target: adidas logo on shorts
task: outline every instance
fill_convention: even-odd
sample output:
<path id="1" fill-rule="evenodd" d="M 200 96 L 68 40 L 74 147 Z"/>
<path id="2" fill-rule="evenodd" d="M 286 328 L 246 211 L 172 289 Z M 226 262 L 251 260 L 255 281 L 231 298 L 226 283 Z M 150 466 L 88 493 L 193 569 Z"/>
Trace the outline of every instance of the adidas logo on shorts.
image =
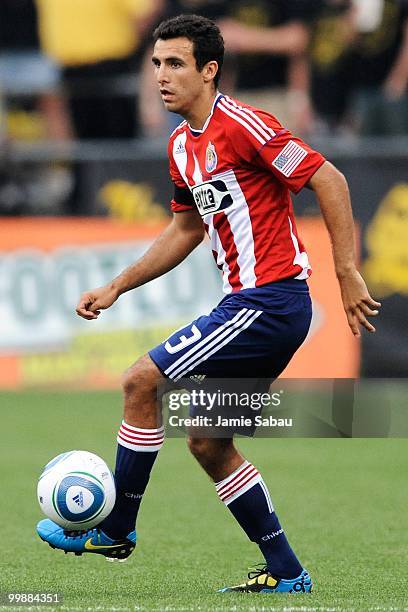
<path id="1" fill-rule="evenodd" d="M 206 377 L 206 375 L 192 375 L 191 377 L 190 375 L 190 379 L 195 382 L 199 384 L 200 384 L 203 382 Z"/>

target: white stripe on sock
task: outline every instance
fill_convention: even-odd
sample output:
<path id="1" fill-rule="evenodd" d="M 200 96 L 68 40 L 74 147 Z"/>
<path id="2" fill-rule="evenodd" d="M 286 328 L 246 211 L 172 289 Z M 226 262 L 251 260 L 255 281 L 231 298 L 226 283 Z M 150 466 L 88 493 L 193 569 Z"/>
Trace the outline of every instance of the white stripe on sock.
<path id="1" fill-rule="evenodd" d="M 159 451 L 163 445 L 164 439 L 164 427 L 148 429 L 139 428 L 129 425 L 123 420 L 118 433 L 117 440 L 120 445 L 133 451 L 152 452 Z"/>
<path id="2" fill-rule="evenodd" d="M 246 460 L 241 466 L 226 478 L 215 485 L 217 493 L 223 503 L 228 506 L 233 501 L 249 490 L 256 484 L 262 480 L 261 476 L 255 467 Z"/>
<path id="3" fill-rule="evenodd" d="M 272 501 L 268 490 L 263 480 L 261 480 L 260 483 L 259 483 L 264 492 L 269 511 L 270 513 L 274 512 L 274 509 Z"/>

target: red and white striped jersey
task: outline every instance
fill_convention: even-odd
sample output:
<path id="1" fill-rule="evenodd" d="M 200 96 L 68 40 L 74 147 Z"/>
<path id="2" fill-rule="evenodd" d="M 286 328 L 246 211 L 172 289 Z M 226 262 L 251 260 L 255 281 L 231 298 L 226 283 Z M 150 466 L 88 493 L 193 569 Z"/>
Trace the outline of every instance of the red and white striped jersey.
<path id="1" fill-rule="evenodd" d="M 305 279 L 309 276 L 310 267 L 307 255 L 297 232 L 290 192 L 297 193 L 325 161 L 324 157 L 280 125 L 276 118 L 264 111 L 251 107 L 222 94 L 217 94 L 209 117 L 201 130 L 193 130 L 185 120 L 170 136 L 168 149 L 171 177 L 175 185 L 175 194 L 171 204 L 173 212 L 182 212 L 196 207 L 200 213 L 210 240 L 214 257 L 223 274 L 223 289 L 226 294 L 288 278 Z"/>

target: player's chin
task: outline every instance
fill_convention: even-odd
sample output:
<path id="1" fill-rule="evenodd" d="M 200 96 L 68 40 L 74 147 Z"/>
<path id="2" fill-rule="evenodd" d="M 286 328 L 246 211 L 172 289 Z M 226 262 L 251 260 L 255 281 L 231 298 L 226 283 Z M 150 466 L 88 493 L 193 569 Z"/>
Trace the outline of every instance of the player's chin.
<path id="1" fill-rule="evenodd" d="M 167 111 L 175 113 L 179 113 L 180 111 L 180 107 L 174 102 L 164 102 L 164 105 Z"/>

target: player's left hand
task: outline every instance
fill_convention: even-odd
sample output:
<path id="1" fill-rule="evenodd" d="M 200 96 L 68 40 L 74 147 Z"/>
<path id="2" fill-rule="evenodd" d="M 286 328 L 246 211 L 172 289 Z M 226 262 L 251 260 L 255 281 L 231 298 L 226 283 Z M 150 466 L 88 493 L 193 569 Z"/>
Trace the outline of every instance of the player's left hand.
<path id="1" fill-rule="evenodd" d="M 374 317 L 378 315 L 381 304 L 373 299 L 370 295 L 364 280 L 358 271 L 355 269 L 346 274 L 338 276 L 341 292 L 343 304 L 347 317 L 349 325 L 354 336 L 360 337 L 360 325 L 373 334 L 376 328 L 368 321 L 367 317 Z"/>

